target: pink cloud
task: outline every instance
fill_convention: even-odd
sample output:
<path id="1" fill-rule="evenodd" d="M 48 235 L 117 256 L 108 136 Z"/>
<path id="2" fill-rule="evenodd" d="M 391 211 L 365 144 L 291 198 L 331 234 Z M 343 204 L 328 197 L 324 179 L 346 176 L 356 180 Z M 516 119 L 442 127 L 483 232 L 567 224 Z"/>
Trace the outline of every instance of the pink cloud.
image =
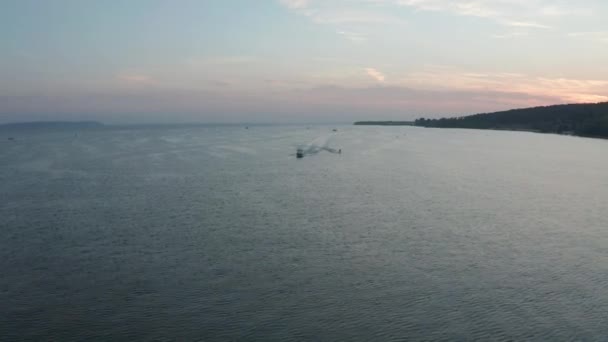
<path id="1" fill-rule="evenodd" d="M 366 68 L 365 71 L 368 76 L 380 83 L 384 82 L 386 78 L 385 75 L 376 69 L 374 68 Z"/>
<path id="2" fill-rule="evenodd" d="M 148 85 L 157 83 L 157 81 L 151 77 L 143 74 L 126 73 L 124 74 L 118 74 L 117 79 L 123 82 L 130 84 L 148 84 Z"/>

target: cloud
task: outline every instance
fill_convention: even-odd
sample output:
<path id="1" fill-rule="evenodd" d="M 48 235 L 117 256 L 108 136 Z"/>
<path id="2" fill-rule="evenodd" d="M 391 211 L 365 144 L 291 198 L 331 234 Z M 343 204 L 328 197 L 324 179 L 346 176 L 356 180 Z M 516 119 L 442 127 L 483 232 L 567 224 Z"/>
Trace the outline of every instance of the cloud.
<path id="1" fill-rule="evenodd" d="M 60 112 L 68 116 L 123 122 L 186 121 L 211 122 L 274 122 L 351 121 L 363 119 L 412 119 L 422 116 L 433 117 L 461 115 L 568 102 L 596 102 L 608 99 L 608 81 L 543 78 L 534 78 L 522 74 L 489 72 L 483 73 L 461 71 L 448 67 L 436 67 L 427 69 L 427 75 L 411 75 L 409 85 L 405 83 L 392 85 L 379 84 L 355 87 L 339 86 L 320 86 L 301 88 L 280 88 L 270 93 L 267 86 L 246 91 L 225 87 L 216 87 L 210 90 L 162 89 L 155 87 L 138 87 L 125 91 L 121 89 L 95 93 L 72 91 L 54 95 L 0 96 L 0 118 L 15 120 Z M 415 76 L 424 77 L 425 84 L 414 82 Z M 265 81 L 272 84 L 283 81 L 272 79 Z M 377 73 L 375 69 L 367 67 L 366 72 Z M 123 113 L 134 113 L 127 116 Z"/>
<path id="2" fill-rule="evenodd" d="M 444 12 L 456 15 L 474 17 L 486 19 L 503 26 L 527 29 L 551 29 L 560 24 L 560 18 L 566 16 L 592 15 L 594 10 L 591 6 L 578 3 L 568 3 L 558 0 L 277 0 L 285 7 L 301 15 L 308 17 L 315 23 L 335 26 L 335 31 L 341 36 L 353 42 L 359 42 L 367 41 L 370 34 L 368 28 L 372 25 L 396 25 L 406 23 L 399 14 L 399 10 L 404 8 L 411 8 L 417 11 L 427 11 Z M 356 36 L 339 33 L 354 31 L 358 32 Z"/>
<path id="3" fill-rule="evenodd" d="M 589 41 L 604 43 L 608 43 L 608 31 L 597 31 L 593 32 L 577 32 L 569 33 L 568 36 L 573 38 L 577 38 Z"/>
<path id="4" fill-rule="evenodd" d="M 367 40 L 367 34 L 360 31 L 369 31 L 371 26 L 378 25 L 392 25 L 404 23 L 404 20 L 394 15 L 385 9 L 381 11 L 374 0 L 356 0 L 352 1 L 334 0 L 315 1 L 311 0 L 279 0 L 279 3 L 290 10 L 298 14 L 309 18 L 313 23 L 324 25 L 333 26 L 337 34 L 353 42 L 358 43 L 363 42 Z M 359 31 L 353 34 L 353 30 Z"/>
<path id="5" fill-rule="evenodd" d="M 231 82 L 224 80 L 213 80 L 209 82 L 212 85 L 218 87 L 229 87 L 233 84 Z"/>
<path id="6" fill-rule="evenodd" d="M 415 89 L 404 86 L 378 86 L 353 88 L 334 86 L 322 86 L 286 95 L 283 99 L 289 103 L 292 97 L 297 98 L 302 109 L 312 112 L 321 113 L 342 113 L 352 120 L 359 119 L 392 119 L 396 120 L 413 119 L 421 116 L 435 117 L 461 115 L 559 103 L 559 98 L 538 96 L 522 93 L 485 90 L 429 90 Z"/>
<path id="7" fill-rule="evenodd" d="M 577 103 L 586 102 L 595 102 L 608 100 L 608 81 L 602 80 L 577 79 L 542 77 L 535 77 L 523 74 L 496 72 L 473 73 L 446 66 L 427 66 L 424 70 L 411 73 L 400 81 L 402 85 L 420 89 L 442 89 L 456 91 L 489 91 L 528 94 L 532 96 L 556 98 L 561 102 Z"/>
<path id="8" fill-rule="evenodd" d="M 384 82 L 386 77 L 385 76 L 384 74 L 374 68 L 365 68 L 365 72 L 366 72 L 368 76 L 380 83 Z"/>
<path id="9" fill-rule="evenodd" d="M 349 8 L 343 8 L 339 9 L 324 9 L 315 11 L 311 17 L 315 22 L 323 24 L 348 25 L 357 24 L 361 25 L 368 24 L 391 24 L 400 22 L 402 21 L 393 16 L 369 10 Z"/>
<path id="10" fill-rule="evenodd" d="M 302 9 L 307 8 L 309 4 L 309 0 L 280 0 L 280 3 L 289 8 L 294 9 Z"/>
<path id="11" fill-rule="evenodd" d="M 495 34 L 491 35 L 492 38 L 499 39 L 510 39 L 529 35 L 529 33 L 527 32 L 510 32 L 506 33 L 500 34 Z"/>
<path id="12" fill-rule="evenodd" d="M 378 23 L 383 24 L 401 22 L 400 19 L 388 13 L 379 10 L 374 6 L 369 6 L 369 1 L 361 0 L 350 1 L 328 0 L 323 1 L 299 0 L 279 0 L 279 3 L 291 10 L 302 15 L 309 17 L 315 22 L 323 24 L 367 24 Z"/>
<path id="13" fill-rule="evenodd" d="M 205 66 L 238 65 L 246 64 L 251 63 L 256 61 L 256 58 L 252 56 L 215 56 L 217 57 L 195 58 L 190 58 L 186 60 L 186 65 L 194 67 Z"/>
<path id="14" fill-rule="evenodd" d="M 414 8 L 423 11 L 442 11 L 464 16 L 470 16 L 489 19 L 503 25 L 510 26 L 545 29 L 550 28 L 550 26 L 536 21 L 538 19 L 547 19 L 553 17 L 579 15 L 590 15 L 592 12 L 590 8 L 580 7 L 564 6 L 563 2 L 554 0 L 378 0 L 387 3 L 391 3 Z"/>
<path id="15" fill-rule="evenodd" d="M 131 84 L 150 85 L 159 83 L 155 80 L 155 79 L 148 75 L 135 73 L 124 73 L 116 76 L 117 79 L 125 83 Z"/>
<path id="16" fill-rule="evenodd" d="M 353 42 L 365 42 L 367 39 L 367 37 L 359 33 L 349 31 L 345 31 L 341 30 L 336 32 L 338 33 L 337 34 L 343 36 L 349 40 Z"/>
<path id="17" fill-rule="evenodd" d="M 520 93 L 479 90 L 422 90 L 399 86 L 380 86 L 351 88 L 335 86 L 320 86 L 312 88 L 279 92 L 279 96 L 262 92 L 252 93 L 216 91 L 159 91 L 153 88 L 135 92 L 122 92 L 87 94 L 69 94 L 50 96 L 0 96 L 0 114 L 13 115 L 50 115 L 58 111 L 81 118 L 98 118 L 104 121 L 158 121 L 239 122 L 264 121 L 270 122 L 351 121 L 362 119 L 413 119 L 420 116 L 439 116 L 499 110 L 527 106 L 556 103 L 557 99 Z M 123 113 L 134 113 L 127 116 Z"/>
<path id="18" fill-rule="evenodd" d="M 555 5 L 548 5 L 540 9 L 540 14 L 547 17 L 551 17 L 570 16 L 574 15 L 583 16 L 588 16 L 593 14 L 592 8 L 578 7 L 575 8 L 571 7 L 562 7 Z"/>
<path id="19" fill-rule="evenodd" d="M 550 26 L 541 24 L 533 22 L 510 21 L 505 21 L 505 25 L 509 26 L 527 28 L 548 29 L 552 27 Z"/>

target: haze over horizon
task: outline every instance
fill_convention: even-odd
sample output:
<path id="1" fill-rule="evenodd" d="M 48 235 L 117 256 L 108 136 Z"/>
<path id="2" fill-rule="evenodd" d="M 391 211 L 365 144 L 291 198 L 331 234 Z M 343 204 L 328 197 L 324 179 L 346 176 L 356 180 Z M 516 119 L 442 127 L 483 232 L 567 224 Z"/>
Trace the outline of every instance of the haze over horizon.
<path id="1" fill-rule="evenodd" d="M 0 58 L 0 123 L 39 120 L 94 120 L 109 123 L 168 122 L 346 122 L 360 120 L 411 120 L 421 116 L 432 117 L 468 114 L 542 105 L 608 101 L 608 69 L 604 65 L 608 57 L 608 3 L 597 0 L 573 2 L 554 0 L 277 0 L 251 1 L 227 0 L 192 1 L 136 0 L 132 1 L 60 0 L 52 1 L 4 0 L 0 15 L 3 52 Z"/>

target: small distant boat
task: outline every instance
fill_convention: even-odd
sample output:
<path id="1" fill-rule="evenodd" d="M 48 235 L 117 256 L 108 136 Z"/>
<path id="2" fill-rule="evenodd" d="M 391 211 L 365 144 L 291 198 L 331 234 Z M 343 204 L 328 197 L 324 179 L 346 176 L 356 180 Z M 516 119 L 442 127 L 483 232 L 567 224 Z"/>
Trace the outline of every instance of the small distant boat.
<path id="1" fill-rule="evenodd" d="M 296 152 L 296 157 L 299 158 L 303 158 L 304 156 L 304 151 L 300 148 L 298 148 Z"/>
<path id="2" fill-rule="evenodd" d="M 331 131 L 336 132 L 337 132 L 337 129 L 334 129 Z"/>

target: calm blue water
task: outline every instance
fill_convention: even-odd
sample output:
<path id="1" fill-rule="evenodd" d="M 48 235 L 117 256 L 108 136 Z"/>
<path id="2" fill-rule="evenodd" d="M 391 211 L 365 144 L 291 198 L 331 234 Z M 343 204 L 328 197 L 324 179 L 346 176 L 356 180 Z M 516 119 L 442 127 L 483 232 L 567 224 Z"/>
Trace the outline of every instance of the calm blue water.
<path id="1" fill-rule="evenodd" d="M 0 132 L 0 335 L 2 340 L 304 340 L 606 340 L 608 332 L 608 141 L 518 132 L 425 129 L 410 127 L 337 127 L 277 126 L 235 127 L 133 128 L 75 131 L 60 130 L 13 133 L 17 140 L 7 141 L 8 132 Z M 304 146 L 310 153 L 300 161 L 294 157 L 295 149 Z"/>

